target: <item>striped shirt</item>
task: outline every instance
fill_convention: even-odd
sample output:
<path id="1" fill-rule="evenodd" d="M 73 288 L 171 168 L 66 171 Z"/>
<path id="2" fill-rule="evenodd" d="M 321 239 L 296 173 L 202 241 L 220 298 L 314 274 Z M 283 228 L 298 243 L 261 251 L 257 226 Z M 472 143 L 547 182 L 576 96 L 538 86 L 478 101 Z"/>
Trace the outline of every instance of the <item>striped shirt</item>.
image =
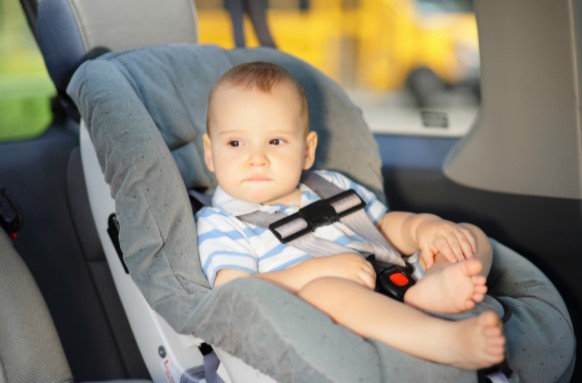
<path id="1" fill-rule="evenodd" d="M 271 213 L 278 211 L 286 215 L 294 214 L 300 208 L 321 198 L 307 186 L 300 183 L 301 197 L 301 206 L 288 206 L 279 204 L 265 205 L 236 200 L 219 187 L 213 197 L 213 207 L 203 207 L 196 215 L 200 259 L 203 270 L 211 285 L 214 285 L 216 274 L 223 269 L 236 269 L 252 274 L 282 270 L 314 257 L 301 250 L 279 242 L 275 236 L 266 228 L 260 227 L 240 221 L 237 216 L 259 210 Z M 327 171 L 316 172 L 343 190 L 354 189 L 366 203 L 365 211 L 376 225 L 388 208 L 368 190 L 337 172 Z M 331 225 L 320 227 L 314 232 L 315 236 L 333 241 L 361 252 L 372 253 L 373 249 L 362 238 L 342 223 L 338 222 Z"/>

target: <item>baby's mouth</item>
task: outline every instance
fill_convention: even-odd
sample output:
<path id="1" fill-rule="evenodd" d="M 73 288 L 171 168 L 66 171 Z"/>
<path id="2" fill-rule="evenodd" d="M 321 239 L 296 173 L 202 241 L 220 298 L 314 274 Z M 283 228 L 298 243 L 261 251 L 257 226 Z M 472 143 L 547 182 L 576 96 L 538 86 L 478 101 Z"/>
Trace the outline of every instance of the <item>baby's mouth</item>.
<path id="1" fill-rule="evenodd" d="M 271 181 L 271 178 L 265 176 L 261 176 L 255 175 L 256 176 L 251 176 L 244 179 L 244 182 L 264 182 Z"/>

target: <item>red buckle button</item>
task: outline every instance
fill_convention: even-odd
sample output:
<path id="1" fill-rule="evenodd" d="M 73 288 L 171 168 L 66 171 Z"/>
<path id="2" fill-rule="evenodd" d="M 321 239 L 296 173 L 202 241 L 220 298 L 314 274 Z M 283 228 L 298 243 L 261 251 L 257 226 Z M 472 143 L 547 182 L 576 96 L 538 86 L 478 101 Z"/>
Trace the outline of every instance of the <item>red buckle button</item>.
<path id="1" fill-rule="evenodd" d="M 404 274 L 397 272 L 398 273 L 394 273 L 389 276 L 390 280 L 396 285 L 401 287 L 406 285 L 409 284 L 409 280 Z"/>

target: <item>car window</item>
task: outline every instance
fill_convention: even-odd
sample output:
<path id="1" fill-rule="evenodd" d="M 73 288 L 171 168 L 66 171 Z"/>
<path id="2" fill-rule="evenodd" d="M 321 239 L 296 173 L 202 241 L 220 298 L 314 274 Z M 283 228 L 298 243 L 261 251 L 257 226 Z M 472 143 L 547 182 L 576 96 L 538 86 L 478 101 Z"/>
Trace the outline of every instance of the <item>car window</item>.
<path id="1" fill-rule="evenodd" d="M 480 83 L 478 38 L 472 0 L 266 0 L 268 23 L 278 48 L 307 61 L 340 83 L 362 109 L 369 124 L 375 132 L 430 135 L 461 136 L 468 131 L 479 110 Z M 202 43 L 212 43 L 227 47 L 234 47 L 230 17 L 223 1 L 197 1 L 200 39 Z M 246 20 L 245 31 L 248 46 L 258 46 L 250 21 Z"/>
<path id="2" fill-rule="evenodd" d="M 51 120 L 50 105 L 50 98 L 55 92 L 47 73 L 40 53 L 22 12 L 22 8 L 18 0 L 0 0 L 0 141 L 29 138 L 38 135 L 47 129 Z"/>
<path id="3" fill-rule="evenodd" d="M 479 110 L 479 54 L 476 24 L 471 0 L 266 0 L 268 22 L 278 47 L 310 63 L 340 83 L 361 108 L 371 128 L 376 132 L 446 136 L 462 136 L 468 131 Z M 50 98 L 55 92 L 33 37 L 17 0 L 0 0 L 0 141 L 33 137 L 43 132 L 50 123 Z M 195 1 L 198 10 L 200 42 L 217 44 L 226 47 L 234 47 L 230 18 L 221 0 Z M 258 46 L 250 24 L 246 19 L 247 46 Z"/>

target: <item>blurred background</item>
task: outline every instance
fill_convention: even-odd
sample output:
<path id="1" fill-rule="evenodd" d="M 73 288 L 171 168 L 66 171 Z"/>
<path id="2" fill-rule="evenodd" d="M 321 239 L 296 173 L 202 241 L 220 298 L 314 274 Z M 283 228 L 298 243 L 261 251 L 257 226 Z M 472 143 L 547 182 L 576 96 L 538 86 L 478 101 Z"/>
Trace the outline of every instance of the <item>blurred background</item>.
<path id="1" fill-rule="evenodd" d="M 27 24 L 19 0 L 0 0 L 0 140 L 21 139 L 33 137 L 43 132 L 48 126 L 51 119 L 50 104 L 50 99 L 55 92 L 47 73 L 42 58 L 32 34 Z"/>
<path id="2" fill-rule="evenodd" d="M 472 0 L 250 0 L 259 3 L 265 8 L 267 23 L 277 48 L 305 60 L 340 83 L 363 112 L 372 130 L 379 133 L 461 136 L 467 132 L 479 110 L 479 54 L 477 32 Z M 51 117 L 50 104 L 54 91 L 36 44 L 27 24 L 18 0 L 0 0 L 0 141 L 29 138 L 40 134 L 48 127 Z M 195 0 L 198 13 L 200 43 L 211 43 L 230 48 L 235 46 L 232 24 L 226 0 Z M 243 28 L 247 47 L 259 46 L 251 21 L 245 17 Z"/>

